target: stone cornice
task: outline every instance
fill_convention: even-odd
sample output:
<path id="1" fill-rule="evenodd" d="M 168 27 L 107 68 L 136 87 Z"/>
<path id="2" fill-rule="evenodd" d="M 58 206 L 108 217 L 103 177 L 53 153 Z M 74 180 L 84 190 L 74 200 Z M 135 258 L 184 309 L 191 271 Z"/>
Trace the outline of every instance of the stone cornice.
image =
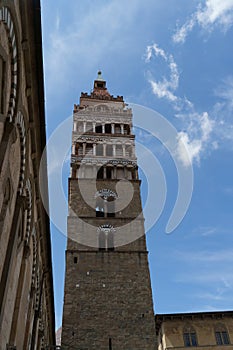
<path id="1" fill-rule="evenodd" d="M 125 114 L 119 113 L 117 116 L 116 113 L 115 113 L 111 115 L 110 113 L 102 114 L 104 113 L 98 114 L 92 114 L 91 116 L 89 112 L 88 115 L 76 114 L 74 116 L 74 121 L 83 121 L 93 123 L 93 122 L 98 123 L 103 123 L 101 122 L 112 124 L 110 123 L 121 124 L 131 124 L 132 122 L 132 115 L 128 114 L 124 115 Z"/>
<path id="2" fill-rule="evenodd" d="M 186 321 L 203 320 L 210 319 L 219 321 L 227 317 L 228 318 L 233 318 L 233 311 L 214 311 L 212 312 L 200 312 L 186 313 L 166 314 L 156 314 L 155 316 L 156 334 L 158 335 L 160 329 L 163 322 L 168 321 L 183 321 L 188 322 Z"/>
<path id="3" fill-rule="evenodd" d="M 128 144 L 133 145 L 135 136 L 133 135 L 120 135 L 120 138 L 116 133 L 116 137 L 115 138 L 112 134 L 108 136 L 104 134 L 104 136 L 95 135 L 91 134 L 89 135 L 85 134 L 81 134 L 81 135 L 76 132 L 73 132 L 73 142 L 98 142 L 118 144 Z"/>
<path id="4" fill-rule="evenodd" d="M 77 156 L 71 155 L 71 164 L 80 163 L 84 165 L 85 164 L 90 164 L 95 165 L 99 164 L 108 165 L 118 166 L 116 165 L 129 166 L 133 166 L 135 169 L 137 166 L 136 158 L 135 160 L 130 160 L 122 158 L 116 159 L 118 158 L 113 159 L 101 158 L 94 157 L 96 158 L 88 158 L 80 156 Z"/>

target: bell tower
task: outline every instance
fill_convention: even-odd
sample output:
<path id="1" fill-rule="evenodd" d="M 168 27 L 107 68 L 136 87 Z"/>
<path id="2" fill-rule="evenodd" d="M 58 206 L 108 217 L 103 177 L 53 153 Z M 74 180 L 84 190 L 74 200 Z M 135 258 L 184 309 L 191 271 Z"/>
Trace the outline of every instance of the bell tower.
<path id="1" fill-rule="evenodd" d="M 106 83 L 99 71 L 91 94 L 81 93 L 79 105 L 74 105 L 73 122 L 71 167 L 68 198 L 69 202 L 68 231 L 66 258 L 66 267 L 62 335 L 62 346 L 83 350 L 120 350 L 152 350 L 156 349 L 155 334 L 155 327 L 145 234 L 140 192 L 140 183 L 135 152 L 135 138 L 132 128 L 132 110 L 125 104 L 122 96 L 113 97 L 107 90 Z"/>

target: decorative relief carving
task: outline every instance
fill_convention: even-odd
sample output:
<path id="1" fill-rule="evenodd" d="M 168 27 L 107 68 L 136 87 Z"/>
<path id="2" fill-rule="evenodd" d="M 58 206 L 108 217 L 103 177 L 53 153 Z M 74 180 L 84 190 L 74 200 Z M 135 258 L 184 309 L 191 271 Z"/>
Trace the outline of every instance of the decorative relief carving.
<path id="1" fill-rule="evenodd" d="M 34 226 L 32 233 L 33 251 L 33 256 L 32 273 L 32 279 L 31 284 L 32 288 L 35 288 L 36 286 L 36 279 L 38 263 L 38 252 L 37 239 L 37 235 L 35 227 Z"/>
<path id="2" fill-rule="evenodd" d="M 101 105 L 100 103 L 98 106 L 94 106 L 94 111 L 98 111 L 102 112 L 102 111 L 106 112 L 110 112 L 112 108 L 111 108 L 104 104 Z"/>
<path id="3" fill-rule="evenodd" d="M 26 228 L 25 239 L 27 244 L 28 244 L 30 236 L 31 225 L 32 211 L 32 193 L 30 180 L 28 179 L 26 183 L 25 189 L 26 193 L 27 201 L 27 217 Z"/>
<path id="4" fill-rule="evenodd" d="M 118 197 L 117 193 L 110 189 L 103 188 L 105 189 L 102 189 L 96 192 L 95 197 L 95 198 L 100 197 L 104 199 L 105 200 L 106 200 L 110 197 L 112 197 L 116 199 L 118 198 Z"/>
<path id="5" fill-rule="evenodd" d="M 91 164 L 95 165 L 100 164 L 106 165 L 110 164 L 114 166 L 120 165 L 125 166 L 131 166 L 135 168 L 137 168 L 137 164 L 136 161 L 134 161 L 123 159 L 109 159 L 109 160 L 105 158 L 84 158 L 80 156 L 76 156 L 72 155 L 71 158 L 71 163 L 74 164 L 79 162 L 82 164 Z"/>
<path id="6" fill-rule="evenodd" d="M 106 116 L 102 115 L 100 116 L 99 114 L 98 116 L 94 115 L 79 115 L 79 114 L 73 119 L 76 121 L 84 121 L 92 123 L 96 123 L 96 124 L 100 123 L 100 124 L 104 122 L 104 123 L 109 124 L 131 124 L 132 122 L 132 114 L 131 116 L 127 116 L 123 115 L 122 117 L 112 115 L 111 117 L 108 113 Z"/>
<path id="7" fill-rule="evenodd" d="M 101 232 L 105 232 L 103 233 L 108 234 L 110 232 L 114 232 L 117 230 L 110 224 L 102 224 L 104 225 L 100 225 L 97 229 L 97 233 Z"/>
<path id="8" fill-rule="evenodd" d="M 97 136 L 98 137 L 92 136 L 93 137 L 87 136 L 81 136 L 83 137 L 78 137 L 78 138 L 74 140 L 77 142 L 88 142 L 86 141 L 93 142 L 106 142 L 110 140 L 106 138 L 102 138 Z"/>
<path id="9" fill-rule="evenodd" d="M 93 112 L 97 114 L 105 114 L 105 112 L 108 116 L 111 112 L 111 114 L 120 114 L 124 115 L 127 114 L 131 114 L 132 116 L 132 110 L 131 108 L 119 107 L 118 108 L 115 106 L 106 106 L 106 104 L 102 104 L 100 105 L 94 105 L 85 107 L 85 109 L 78 110 L 76 113 L 81 115 L 84 114 L 88 114 L 91 112 Z"/>
<path id="10" fill-rule="evenodd" d="M 19 131 L 20 137 L 20 146 L 21 158 L 20 171 L 20 175 L 18 189 L 19 194 L 21 195 L 23 190 L 24 184 L 25 171 L 26 157 L 26 133 L 24 119 L 23 114 L 19 111 L 17 114 L 15 121 L 15 124 Z"/>
<path id="11" fill-rule="evenodd" d="M 134 141 L 132 140 L 127 139 L 119 137 L 117 139 L 115 138 L 106 138 L 97 136 L 93 136 L 83 135 L 82 136 L 74 137 L 73 140 L 75 142 L 94 142 L 92 143 L 98 142 L 116 144 L 121 144 L 123 143 L 127 145 L 134 145 Z"/>
<path id="12" fill-rule="evenodd" d="M 8 33 L 10 46 L 11 46 L 12 57 L 11 64 L 11 90 L 8 111 L 7 115 L 11 122 L 13 121 L 16 103 L 17 88 L 18 80 L 18 74 L 17 53 L 17 46 L 14 25 L 9 9 L 6 7 L 1 7 L 0 10 L 0 22 L 3 22 L 6 27 Z"/>
<path id="13" fill-rule="evenodd" d="M 107 164 L 117 165 L 130 166 L 137 167 L 137 163 L 134 161 L 127 160 L 123 159 L 112 159 L 108 161 Z M 106 160 L 105 161 L 106 163 Z"/>

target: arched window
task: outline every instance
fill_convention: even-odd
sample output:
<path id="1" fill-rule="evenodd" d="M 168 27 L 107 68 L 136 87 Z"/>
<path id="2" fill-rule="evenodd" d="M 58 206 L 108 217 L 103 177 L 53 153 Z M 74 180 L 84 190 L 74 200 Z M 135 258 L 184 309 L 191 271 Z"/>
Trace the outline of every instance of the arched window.
<path id="1" fill-rule="evenodd" d="M 99 250 L 106 250 L 110 251 L 114 250 L 114 234 L 115 230 L 113 226 L 109 224 L 107 224 L 99 227 L 98 231 L 99 233 Z"/>
<path id="2" fill-rule="evenodd" d="M 102 167 L 100 167 L 97 173 L 97 179 L 103 179 L 104 177 L 104 168 Z"/>
<path id="3" fill-rule="evenodd" d="M 219 345 L 226 345 L 230 344 L 229 336 L 226 328 L 225 325 L 221 324 L 220 324 L 215 327 L 215 332 L 216 344 Z"/>
<path id="4" fill-rule="evenodd" d="M 190 326 L 188 326 L 184 328 L 183 332 L 184 346 L 187 347 L 197 346 L 197 339 L 196 332 L 194 328 Z"/>
<path id="5" fill-rule="evenodd" d="M 115 217 L 115 202 L 118 197 L 116 193 L 112 190 L 108 189 L 102 189 L 98 191 L 97 191 L 95 195 L 96 201 L 96 217 Z"/>

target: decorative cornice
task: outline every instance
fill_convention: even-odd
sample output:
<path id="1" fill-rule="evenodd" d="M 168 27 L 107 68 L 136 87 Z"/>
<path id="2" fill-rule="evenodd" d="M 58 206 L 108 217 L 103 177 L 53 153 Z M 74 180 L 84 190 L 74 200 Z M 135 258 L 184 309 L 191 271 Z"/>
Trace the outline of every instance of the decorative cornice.
<path id="1" fill-rule="evenodd" d="M 95 165 L 99 164 L 106 165 L 111 165 L 115 166 L 119 165 L 126 166 L 131 166 L 135 168 L 137 167 L 137 162 L 133 160 L 129 160 L 121 158 L 117 159 L 96 158 L 84 158 L 81 156 L 76 156 L 72 155 L 71 158 L 71 164 L 77 163 L 86 164 L 90 164 Z"/>
<path id="2" fill-rule="evenodd" d="M 89 111 L 89 113 L 83 115 L 81 114 L 75 114 L 74 117 L 74 121 L 83 121 L 91 123 L 96 122 L 94 123 L 98 123 L 113 124 L 111 123 L 120 124 L 131 124 L 132 122 L 132 114 L 125 115 L 121 113 L 120 112 L 117 116 L 116 113 L 110 113 L 102 114 L 104 113 L 99 114 L 95 114 L 92 112 L 91 111 L 91 115 Z"/>
<path id="3" fill-rule="evenodd" d="M 97 229 L 98 234 L 100 232 L 105 232 L 103 233 L 107 234 L 111 232 L 115 232 L 117 230 L 110 224 L 102 224 L 104 225 L 100 225 Z"/>
<path id="4" fill-rule="evenodd" d="M 75 134 L 73 134 L 73 141 L 76 142 L 93 142 L 112 143 L 116 144 L 118 143 L 123 144 L 121 143 L 133 145 L 134 143 L 133 138 L 134 140 L 134 135 L 121 135 L 119 138 L 119 135 L 116 135 L 116 137 L 112 137 L 112 135 L 108 137 L 103 136 L 103 137 L 95 135 L 88 135 L 82 134 L 82 136 L 79 135 L 75 137 Z"/>
<path id="5" fill-rule="evenodd" d="M 156 314 L 155 317 L 156 322 L 160 322 L 168 320 L 175 320 L 179 319 L 183 320 L 204 319 L 209 318 L 219 320 L 223 319 L 224 317 L 228 317 L 233 318 L 233 311 L 212 311 L 208 312 L 196 312 L 184 313 L 164 314 Z"/>

